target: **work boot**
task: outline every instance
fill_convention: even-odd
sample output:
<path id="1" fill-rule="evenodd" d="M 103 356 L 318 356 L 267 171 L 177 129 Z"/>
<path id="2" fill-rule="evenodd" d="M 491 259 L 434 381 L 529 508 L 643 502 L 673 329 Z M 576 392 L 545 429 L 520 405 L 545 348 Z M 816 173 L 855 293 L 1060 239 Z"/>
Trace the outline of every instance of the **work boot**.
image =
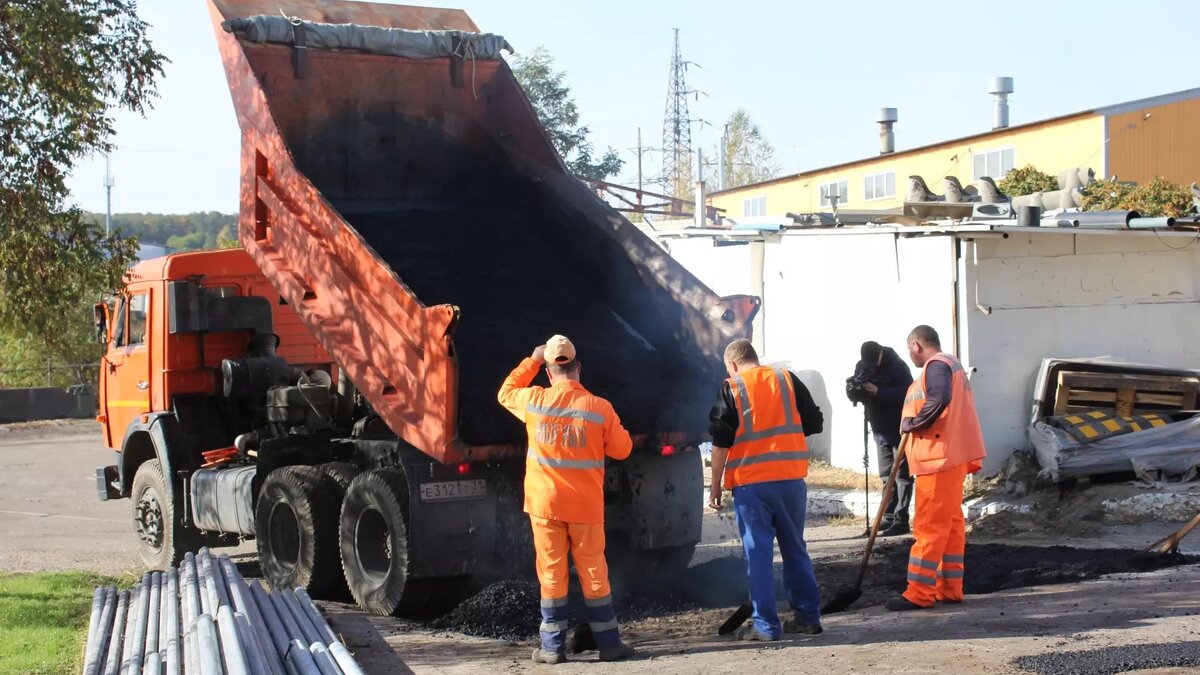
<path id="1" fill-rule="evenodd" d="M 898 520 L 884 530 L 882 528 L 878 536 L 885 537 L 899 536 L 909 534 L 911 530 L 908 522 Z"/>
<path id="2" fill-rule="evenodd" d="M 549 651 L 537 646 L 532 653 L 532 661 L 536 663 L 553 665 L 563 663 L 567 661 L 565 650 L 559 651 Z"/>
<path id="3" fill-rule="evenodd" d="M 960 598 L 955 599 L 943 597 L 938 597 L 935 602 L 946 604 L 962 604 L 964 599 Z"/>
<path id="4" fill-rule="evenodd" d="M 808 623 L 800 621 L 799 619 L 794 618 L 783 621 L 783 630 L 785 633 L 798 634 L 817 635 L 823 633 L 823 626 L 819 623 Z"/>
<path id="5" fill-rule="evenodd" d="M 897 612 L 906 611 L 911 611 L 931 608 L 915 604 L 902 596 L 898 596 L 887 601 L 885 604 L 886 609 Z"/>
<path id="6" fill-rule="evenodd" d="M 755 625 L 751 624 L 739 628 L 736 635 L 739 640 L 748 641 L 762 641 L 767 642 L 774 641 L 778 641 L 780 637 L 773 637 L 757 629 Z"/>
<path id="7" fill-rule="evenodd" d="M 633 656 L 636 652 L 633 647 L 621 641 L 615 647 L 603 648 L 599 649 L 599 660 L 605 662 L 617 661 L 623 659 Z"/>

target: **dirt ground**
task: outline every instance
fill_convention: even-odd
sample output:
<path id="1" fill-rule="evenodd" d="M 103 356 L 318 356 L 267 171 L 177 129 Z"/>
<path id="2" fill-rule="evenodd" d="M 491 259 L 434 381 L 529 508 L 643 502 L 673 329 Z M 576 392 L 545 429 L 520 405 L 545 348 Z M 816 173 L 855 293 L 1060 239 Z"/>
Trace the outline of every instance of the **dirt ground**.
<path id="1" fill-rule="evenodd" d="M 1036 564 L 1042 551 L 1066 576 L 1043 575 L 1038 581 L 1051 583 L 968 596 L 966 604 L 897 616 L 877 605 L 902 583 L 905 540 L 886 540 L 868 576 L 867 593 L 850 611 L 825 617 L 825 634 L 768 644 L 742 643 L 715 634 L 746 587 L 734 526 L 729 516 L 706 515 L 705 536 L 688 573 L 675 581 L 702 595 L 680 601 L 681 610 L 639 614 L 622 625 L 624 636 L 641 651 L 637 659 L 621 664 L 595 664 L 595 652 L 580 655 L 580 662 L 555 667 L 561 671 L 688 673 L 697 672 L 966 672 L 1011 673 L 1125 672 L 1129 668 L 1200 662 L 1200 564 L 1189 564 L 1141 574 L 1113 574 L 1082 582 L 1052 583 L 1070 577 L 1073 564 L 1102 568 L 1105 559 L 1124 560 L 1124 553 L 1077 554 L 1073 563 L 1048 547 L 1126 549 L 1142 547 L 1176 527 L 1168 522 L 1116 526 L 1059 522 L 1052 532 L 982 528 L 970 536 L 969 554 L 967 575 L 970 592 L 973 567 L 980 572 L 976 580 L 998 588 Z M 88 569 L 111 574 L 138 571 L 127 501 L 101 502 L 95 498 L 94 468 L 110 460 L 93 422 L 67 422 L 31 428 L 0 428 L 0 570 Z M 483 639 L 434 630 L 426 623 L 363 615 L 347 605 L 322 603 L 332 622 L 369 673 L 488 673 L 551 670 L 528 662 L 532 642 Z M 861 525 L 826 526 L 814 520 L 806 533 L 825 593 L 851 579 L 862 544 Z M 250 564 L 253 544 L 229 552 Z M 1200 554 L 1200 537 L 1193 536 L 1184 551 Z M 1148 672 L 1195 672 L 1195 668 L 1162 668 Z M 699 596 L 716 602 L 690 602 Z"/>

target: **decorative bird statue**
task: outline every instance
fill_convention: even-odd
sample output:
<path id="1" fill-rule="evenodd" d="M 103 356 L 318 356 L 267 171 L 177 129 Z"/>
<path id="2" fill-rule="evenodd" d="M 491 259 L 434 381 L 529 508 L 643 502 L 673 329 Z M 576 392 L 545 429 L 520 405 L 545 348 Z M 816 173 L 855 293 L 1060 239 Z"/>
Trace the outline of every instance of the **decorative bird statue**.
<path id="1" fill-rule="evenodd" d="M 1009 197 L 1000 191 L 994 180 L 989 177 L 980 177 L 976 183 L 982 203 L 1000 203 L 1010 201 Z"/>
<path id="2" fill-rule="evenodd" d="M 935 194 L 930 190 L 922 177 L 918 175 L 913 175 L 909 177 L 909 187 L 905 199 L 906 202 L 930 202 L 941 201 L 941 196 Z"/>
<path id="3" fill-rule="evenodd" d="M 972 198 L 964 188 L 956 177 L 947 175 L 944 179 L 944 185 L 945 201 L 949 203 L 960 203 L 973 201 Z"/>

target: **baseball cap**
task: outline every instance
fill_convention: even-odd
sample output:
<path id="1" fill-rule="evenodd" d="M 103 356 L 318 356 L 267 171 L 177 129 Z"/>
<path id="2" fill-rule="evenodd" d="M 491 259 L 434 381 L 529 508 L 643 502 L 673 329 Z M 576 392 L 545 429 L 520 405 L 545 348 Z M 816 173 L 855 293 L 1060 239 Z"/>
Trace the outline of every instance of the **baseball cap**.
<path id="1" fill-rule="evenodd" d="M 570 340 L 564 336 L 560 335 L 555 335 L 546 342 L 544 357 L 546 362 L 559 365 L 563 365 L 572 361 L 576 358 L 576 349 Z"/>

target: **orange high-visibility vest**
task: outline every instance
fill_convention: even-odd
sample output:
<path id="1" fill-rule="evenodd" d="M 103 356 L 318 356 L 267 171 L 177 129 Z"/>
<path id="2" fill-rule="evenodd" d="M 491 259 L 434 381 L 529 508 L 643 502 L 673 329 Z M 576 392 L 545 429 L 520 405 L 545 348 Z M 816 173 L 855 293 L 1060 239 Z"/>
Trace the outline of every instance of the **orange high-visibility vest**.
<path id="1" fill-rule="evenodd" d="M 782 369 L 759 366 L 747 370 L 728 380 L 739 417 L 739 425 L 727 457 L 724 473 L 724 488 L 729 489 L 753 483 L 798 479 L 807 477 L 809 453 L 800 415 L 796 408 L 796 396 L 790 375 Z"/>
<path id="2" fill-rule="evenodd" d="M 633 442 L 609 402 L 590 393 L 577 381 L 561 381 L 548 388 L 527 386 L 537 374 L 540 365 L 532 359 L 527 359 L 507 377 L 498 397 L 501 404 L 526 423 L 528 440 L 524 486 L 524 512 L 543 518 L 579 524 L 600 524 L 604 522 L 604 481 L 606 456 L 618 460 L 628 458 Z"/>
<path id="3" fill-rule="evenodd" d="M 927 362 L 920 375 L 909 387 L 903 410 L 903 417 L 916 417 L 926 402 L 926 375 L 929 362 L 939 361 L 948 365 L 952 373 L 951 402 L 932 425 L 918 431 L 911 432 L 907 453 L 909 469 L 913 476 L 935 473 L 968 464 L 968 472 L 973 473 L 981 469 L 986 449 L 970 385 L 960 361 L 955 357 L 939 353 Z"/>

